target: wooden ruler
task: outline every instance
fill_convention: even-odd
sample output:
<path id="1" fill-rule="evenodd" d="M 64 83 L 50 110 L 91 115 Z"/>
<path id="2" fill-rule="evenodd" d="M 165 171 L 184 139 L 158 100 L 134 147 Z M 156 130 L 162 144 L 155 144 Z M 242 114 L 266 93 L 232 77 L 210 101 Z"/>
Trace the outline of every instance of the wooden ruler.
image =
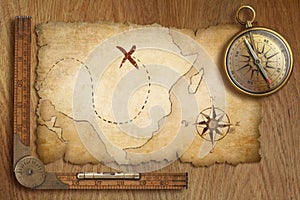
<path id="1" fill-rule="evenodd" d="M 187 188 L 188 184 L 188 177 L 187 173 L 127 173 L 96 173 L 92 172 L 70 173 L 63 173 L 47 172 L 43 163 L 37 158 L 30 155 L 30 101 L 31 47 L 31 17 L 27 16 L 18 16 L 15 20 L 15 50 L 14 81 L 14 120 L 13 124 L 14 140 L 14 172 L 19 183 L 26 187 L 40 189 L 178 189 Z"/>
<path id="2" fill-rule="evenodd" d="M 108 180 L 94 179 L 78 180 L 76 174 L 68 173 L 70 174 L 57 174 L 57 178 L 69 186 L 70 189 L 182 189 L 188 187 L 188 177 L 187 173 L 144 173 L 140 174 L 140 178 L 137 180 L 131 179 L 133 180 L 127 179 L 110 179 Z"/>
<path id="3" fill-rule="evenodd" d="M 26 146 L 30 146 L 30 93 L 31 57 L 31 17 L 27 16 L 16 17 L 15 24 L 15 55 L 14 59 L 15 64 L 14 73 L 14 113 L 13 132 L 18 135 L 20 139 L 22 144 Z"/>

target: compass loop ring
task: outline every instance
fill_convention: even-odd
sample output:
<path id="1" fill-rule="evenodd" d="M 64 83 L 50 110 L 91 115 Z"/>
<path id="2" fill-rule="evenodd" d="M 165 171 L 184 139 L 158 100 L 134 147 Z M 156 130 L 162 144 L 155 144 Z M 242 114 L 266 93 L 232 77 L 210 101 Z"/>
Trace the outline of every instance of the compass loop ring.
<path id="1" fill-rule="evenodd" d="M 252 23 L 254 22 L 256 15 L 255 10 L 250 6 L 242 6 L 237 10 L 236 15 L 236 20 L 242 25 L 246 25 L 247 29 L 248 28 L 252 27 Z M 241 16 L 241 12 L 243 11 L 245 16 L 247 14 L 246 12 L 248 9 L 251 13 L 250 15 L 250 19 L 242 19 Z"/>

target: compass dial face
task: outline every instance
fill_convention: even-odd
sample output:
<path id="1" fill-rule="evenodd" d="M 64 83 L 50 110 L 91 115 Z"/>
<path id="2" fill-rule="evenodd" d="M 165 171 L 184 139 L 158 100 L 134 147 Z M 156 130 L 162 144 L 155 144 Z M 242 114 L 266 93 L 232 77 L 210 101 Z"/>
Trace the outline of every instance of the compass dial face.
<path id="1" fill-rule="evenodd" d="M 259 96 L 271 94 L 281 88 L 285 84 L 289 77 L 292 70 L 292 55 L 291 50 L 288 44 L 284 39 L 284 38 L 277 33 L 269 29 L 263 28 L 252 28 L 244 31 L 235 36 L 228 46 L 225 56 L 225 70 L 230 80 L 237 89 L 245 93 L 252 95 Z M 251 45 L 254 53 L 250 51 L 250 50 L 246 43 L 248 40 Z M 264 71 L 270 82 L 264 78 L 261 71 Z M 253 54 L 255 54 L 258 58 L 254 59 Z"/>

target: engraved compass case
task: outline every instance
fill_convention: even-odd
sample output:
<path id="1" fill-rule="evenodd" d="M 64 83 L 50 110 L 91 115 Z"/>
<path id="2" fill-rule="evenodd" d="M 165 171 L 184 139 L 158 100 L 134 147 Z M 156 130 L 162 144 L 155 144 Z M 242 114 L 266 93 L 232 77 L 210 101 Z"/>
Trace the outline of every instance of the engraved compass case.
<path id="1" fill-rule="evenodd" d="M 253 8 L 249 6 L 243 6 L 237 11 L 236 18 L 240 24 L 246 25 L 246 30 L 239 33 L 231 40 L 226 50 L 224 62 L 226 73 L 230 81 L 235 87 L 235 88 L 244 93 L 255 96 L 262 96 L 271 94 L 279 90 L 287 81 L 290 76 L 292 69 L 293 60 L 291 48 L 285 39 L 278 33 L 270 29 L 262 27 L 252 27 L 252 23 L 255 18 L 255 12 Z M 252 19 L 248 21 L 242 21 L 240 18 L 240 11 L 249 8 L 253 15 Z"/>

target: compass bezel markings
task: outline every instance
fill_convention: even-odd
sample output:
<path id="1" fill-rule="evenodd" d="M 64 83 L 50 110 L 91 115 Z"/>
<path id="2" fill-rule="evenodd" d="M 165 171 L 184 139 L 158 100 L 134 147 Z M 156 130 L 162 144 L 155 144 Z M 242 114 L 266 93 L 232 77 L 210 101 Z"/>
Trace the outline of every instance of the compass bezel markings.
<path id="1" fill-rule="evenodd" d="M 285 40 L 278 34 L 272 30 L 258 27 L 245 30 L 238 34 L 231 42 L 226 51 L 225 62 L 225 70 L 231 82 L 240 90 L 246 93 L 256 95 L 262 95 L 271 93 L 280 89 L 287 80 L 292 70 L 292 56 L 290 48 Z M 255 42 L 256 50 L 260 56 L 264 68 L 267 72 L 271 80 L 273 80 L 270 88 L 268 88 L 264 81 L 255 68 L 253 60 L 247 51 L 246 47 L 241 38 L 249 35 L 250 31 L 255 38 Z"/>

